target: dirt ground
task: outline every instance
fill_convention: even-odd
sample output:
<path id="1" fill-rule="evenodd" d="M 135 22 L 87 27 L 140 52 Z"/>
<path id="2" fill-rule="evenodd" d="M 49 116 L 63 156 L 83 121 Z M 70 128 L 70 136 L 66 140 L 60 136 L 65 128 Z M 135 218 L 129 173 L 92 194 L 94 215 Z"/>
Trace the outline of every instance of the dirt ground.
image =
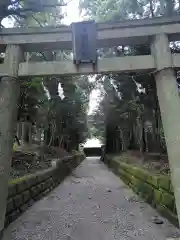
<path id="1" fill-rule="evenodd" d="M 155 153 L 150 153 L 143 155 L 138 151 L 127 151 L 129 152 L 122 153 L 116 156 L 120 161 L 124 161 L 124 162 L 139 166 L 140 166 L 145 169 L 155 172 L 155 173 L 168 174 L 170 173 L 169 165 L 167 156 L 166 155 L 162 155 Z"/>
<path id="2" fill-rule="evenodd" d="M 28 146 L 23 145 L 25 146 L 16 147 L 15 151 L 13 153 L 11 168 L 10 177 L 12 179 L 24 176 L 25 175 L 34 173 L 40 170 L 46 169 L 52 166 L 52 161 L 54 160 L 55 161 L 60 158 L 70 155 L 70 153 L 69 153 L 64 150 L 60 148 L 51 147 L 45 146 L 38 146 L 36 145 Z"/>

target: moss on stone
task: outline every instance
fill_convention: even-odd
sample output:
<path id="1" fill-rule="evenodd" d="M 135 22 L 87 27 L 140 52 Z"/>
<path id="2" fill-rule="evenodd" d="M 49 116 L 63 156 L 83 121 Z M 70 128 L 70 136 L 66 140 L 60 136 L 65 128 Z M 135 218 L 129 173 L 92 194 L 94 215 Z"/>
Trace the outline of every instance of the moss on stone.
<path id="1" fill-rule="evenodd" d="M 129 174 L 127 172 L 120 168 L 119 168 L 117 172 L 118 175 L 121 176 L 125 176 L 125 177 Z"/>
<path id="2" fill-rule="evenodd" d="M 142 184 L 141 180 L 140 180 L 134 176 L 131 176 L 131 179 L 132 187 L 135 193 L 136 192 L 138 195 L 140 192 L 141 184 Z"/>
<path id="3" fill-rule="evenodd" d="M 132 188 L 134 192 L 135 192 L 146 201 L 153 206 L 156 207 L 159 212 L 168 219 L 174 224 L 176 225 L 178 224 L 177 213 L 176 214 L 175 199 L 173 193 L 173 188 L 169 176 L 155 175 L 153 175 L 149 172 L 136 166 L 131 165 L 123 162 L 120 162 L 116 159 L 115 163 L 111 163 L 112 168 L 119 177 L 128 185 Z"/>
<path id="4" fill-rule="evenodd" d="M 139 193 L 147 202 L 151 204 L 153 201 L 154 194 L 154 190 L 153 187 L 152 187 L 148 184 L 144 182 L 142 182 L 139 186 Z"/>
<path id="5" fill-rule="evenodd" d="M 130 165 L 128 166 L 127 166 L 126 170 L 127 168 L 127 170 L 130 174 L 135 176 L 136 168 L 136 167 Z"/>
<path id="6" fill-rule="evenodd" d="M 119 168 L 117 172 L 116 170 L 116 173 L 124 182 L 125 183 L 128 185 L 130 185 L 131 181 L 131 175 L 127 172 L 124 170 L 120 168 Z"/>
<path id="7" fill-rule="evenodd" d="M 20 194 L 18 195 L 16 195 L 13 199 L 15 207 L 18 208 L 23 202 L 22 195 Z"/>
<path id="8" fill-rule="evenodd" d="M 129 180 L 122 176 L 120 178 L 122 179 L 124 183 L 130 186 L 130 184 L 131 184 Z"/>
<path id="9" fill-rule="evenodd" d="M 122 169 L 118 169 L 118 174 L 123 181 L 125 181 L 126 185 L 127 184 L 131 181 L 131 175 L 127 173 L 127 172 Z"/>
<path id="10" fill-rule="evenodd" d="M 16 185 L 9 185 L 8 190 L 8 197 L 12 197 L 16 195 L 17 192 Z"/>
<path id="11" fill-rule="evenodd" d="M 29 190 L 25 190 L 27 191 L 23 192 L 22 196 L 23 194 L 23 202 L 25 203 L 31 198 L 30 193 L 30 191 Z"/>
<path id="12" fill-rule="evenodd" d="M 161 200 L 163 204 L 164 205 L 169 209 L 170 209 L 172 212 L 174 208 L 174 204 L 175 200 L 174 196 L 168 193 L 164 192 L 163 193 L 161 199 Z"/>
<path id="13" fill-rule="evenodd" d="M 121 162 L 118 162 L 118 166 L 122 169 L 126 171 L 128 171 L 129 167 L 129 165 L 125 163 Z"/>
<path id="14" fill-rule="evenodd" d="M 138 194 L 138 189 L 136 185 L 133 185 L 131 182 L 131 187 L 134 192 Z"/>
<path id="15" fill-rule="evenodd" d="M 158 188 L 158 177 L 154 175 L 148 174 L 146 181 L 150 184 L 155 188 Z"/>
<path id="16" fill-rule="evenodd" d="M 161 203 L 162 192 L 160 190 L 156 189 L 154 189 L 154 198 L 153 196 L 154 200 L 154 203 L 158 205 Z"/>
<path id="17" fill-rule="evenodd" d="M 33 174 L 30 174 L 16 179 L 13 179 L 8 182 L 8 185 L 12 185 L 17 184 L 24 181 L 29 179 L 33 177 Z"/>
<path id="18" fill-rule="evenodd" d="M 14 209 L 14 203 L 12 198 L 7 201 L 7 205 L 6 212 L 9 213 L 13 211 Z"/>
<path id="19" fill-rule="evenodd" d="M 114 169 L 118 169 L 119 167 L 119 162 L 114 160 L 112 160 L 109 162 L 109 166 L 113 168 Z"/>
<path id="20" fill-rule="evenodd" d="M 134 167 L 133 170 L 133 175 L 142 180 L 145 181 L 147 180 L 147 177 L 148 173 L 144 170 L 140 168 Z"/>
<path id="21" fill-rule="evenodd" d="M 164 190 L 170 191 L 170 178 L 167 176 L 159 176 L 158 179 L 158 184 L 159 188 L 166 189 Z"/>

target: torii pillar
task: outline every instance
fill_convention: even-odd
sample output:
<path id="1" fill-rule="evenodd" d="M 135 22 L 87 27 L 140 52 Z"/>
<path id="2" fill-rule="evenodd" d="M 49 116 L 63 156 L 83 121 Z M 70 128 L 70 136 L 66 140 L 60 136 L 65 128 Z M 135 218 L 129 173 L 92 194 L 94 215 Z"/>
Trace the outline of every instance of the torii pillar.
<path id="1" fill-rule="evenodd" d="M 15 127 L 17 119 L 17 103 L 19 95 L 20 89 L 20 84 L 18 79 L 18 75 L 19 63 L 21 60 L 23 55 L 19 46 L 17 45 L 8 45 L 6 49 L 5 58 L 4 65 L 5 63 L 5 69 L 7 76 L 1 78 L 0 85 L 0 239 L 2 238 L 2 234 L 4 227 L 5 216 L 6 210 L 6 202 L 8 194 L 8 183 L 11 163 L 13 144 L 14 127 Z"/>
<path id="2" fill-rule="evenodd" d="M 164 131 L 166 142 L 169 161 L 170 168 L 171 172 L 171 177 L 174 190 L 175 199 L 179 223 L 180 223 L 180 98 L 178 93 L 178 89 L 177 85 L 175 72 L 173 68 L 172 56 L 170 50 L 168 36 L 164 34 L 155 36 L 153 41 L 151 49 L 154 56 L 155 61 L 157 70 L 155 74 L 155 77 L 157 92 L 161 114 Z"/>

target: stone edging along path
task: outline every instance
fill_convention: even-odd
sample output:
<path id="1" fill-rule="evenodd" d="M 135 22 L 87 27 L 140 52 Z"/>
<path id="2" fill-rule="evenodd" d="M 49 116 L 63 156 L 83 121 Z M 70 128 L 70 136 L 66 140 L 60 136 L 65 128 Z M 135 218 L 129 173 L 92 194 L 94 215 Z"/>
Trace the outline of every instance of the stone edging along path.
<path id="1" fill-rule="evenodd" d="M 70 174 L 72 170 L 78 166 L 85 158 L 84 154 L 80 153 L 72 156 L 65 157 L 56 162 L 56 166 L 53 167 L 46 170 L 40 171 L 35 174 L 28 175 L 21 178 L 15 179 L 9 182 L 8 196 L 6 213 L 5 228 L 13 221 L 22 213 L 28 209 L 33 203 L 49 193 L 53 189 L 62 182 L 65 177 Z"/>
<path id="2" fill-rule="evenodd" d="M 152 206 L 157 209 L 160 213 L 176 226 L 179 226 L 178 221 L 173 190 L 172 184 L 169 176 L 163 175 L 156 175 L 148 171 L 136 166 L 117 160 L 113 157 L 109 158 L 107 155 L 105 159 L 105 163 L 113 170 L 113 172 L 117 175 L 137 194 L 141 197 Z"/>

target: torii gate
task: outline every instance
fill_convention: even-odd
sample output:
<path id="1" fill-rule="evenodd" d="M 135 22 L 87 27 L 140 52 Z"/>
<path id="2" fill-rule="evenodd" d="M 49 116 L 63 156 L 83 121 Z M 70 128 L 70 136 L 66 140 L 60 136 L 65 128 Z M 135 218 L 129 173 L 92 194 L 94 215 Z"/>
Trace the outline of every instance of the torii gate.
<path id="1" fill-rule="evenodd" d="M 12 136 L 16 111 L 16 107 L 19 91 L 19 82 L 18 77 L 35 76 L 60 75 L 88 74 L 95 73 L 148 71 L 154 71 L 160 108 L 166 141 L 176 202 L 178 217 L 180 222 L 180 160 L 180 102 L 174 69 L 180 68 L 180 54 L 171 54 L 169 46 L 169 41 L 176 41 L 180 40 L 180 16 L 169 18 L 157 18 L 142 20 L 97 24 L 97 43 L 99 48 L 135 44 L 149 44 L 151 47 L 151 55 L 141 56 L 116 57 L 99 60 L 95 69 L 89 64 L 81 65 L 77 69 L 72 61 L 36 62 L 25 62 L 23 58 L 23 52 L 40 51 L 60 49 L 65 50 L 72 49 L 72 30 L 70 27 L 50 28 L 34 28 L 24 29 L 20 28 L 14 29 L 1 29 L 0 36 L 0 52 L 6 51 L 4 63 L 0 65 L 0 76 L 2 77 L 0 85 L 0 135 L 4 137 L 0 140 L 0 232 L 4 226 L 4 218 L 6 207 L 6 201 L 8 185 L 8 178 L 12 148 Z"/>

